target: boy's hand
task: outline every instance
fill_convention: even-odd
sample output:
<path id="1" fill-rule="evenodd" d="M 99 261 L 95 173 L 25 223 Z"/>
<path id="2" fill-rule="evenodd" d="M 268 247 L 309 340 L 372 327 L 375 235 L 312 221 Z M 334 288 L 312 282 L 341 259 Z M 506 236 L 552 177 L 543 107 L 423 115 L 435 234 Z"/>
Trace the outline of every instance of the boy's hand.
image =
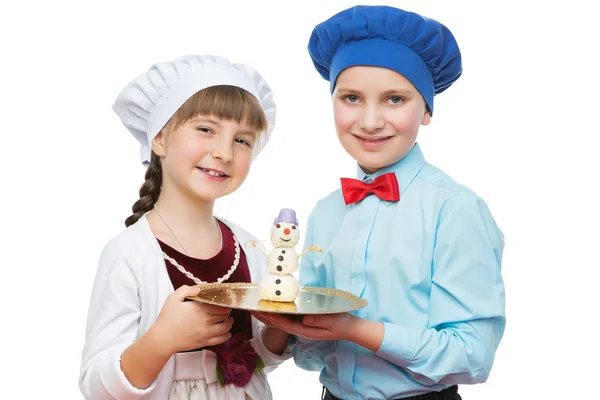
<path id="1" fill-rule="evenodd" d="M 304 316 L 303 321 L 294 320 L 283 315 L 271 313 L 258 313 L 255 317 L 269 325 L 274 326 L 291 334 L 313 340 L 347 340 L 352 334 L 352 325 L 358 318 L 348 313 L 313 315 L 308 315 Z"/>
<path id="2" fill-rule="evenodd" d="M 251 313 L 254 318 L 261 322 L 266 326 L 270 327 L 279 328 L 264 316 L 269 314 L 267 313 L 256 312 L 252 311 Z"/>
<path id="3" fill-rule="evenodd" d="M 352 342 L 369 350 L 375 353 L 378 352 L 382 344 L 385 333 L 385 328 L 384 323 L 367 320 L 347 313 L 333 314 L 308 315 L 304 316 L 303 321 L 293 320 L 283 315 L 277 314 L 259 313 L 260 317 L 267 320 L 272 325 L 291 334 L 312 340 L 343 340 Z"/>

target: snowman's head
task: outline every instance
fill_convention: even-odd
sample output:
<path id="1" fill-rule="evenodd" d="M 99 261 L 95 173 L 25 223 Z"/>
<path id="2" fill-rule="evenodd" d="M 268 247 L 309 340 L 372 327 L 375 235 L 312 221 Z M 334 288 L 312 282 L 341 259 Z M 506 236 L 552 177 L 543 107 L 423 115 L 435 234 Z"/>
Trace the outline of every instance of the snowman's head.
<path id="1" fill-rule="evenodd" d="M 277 222 L 272 226 L 270 236 L 271 242 L 274 247 L 295 247 L 299 243 L 300 233 L 298 228 L 296 224 L 291 223 L 287 222 Z"/>

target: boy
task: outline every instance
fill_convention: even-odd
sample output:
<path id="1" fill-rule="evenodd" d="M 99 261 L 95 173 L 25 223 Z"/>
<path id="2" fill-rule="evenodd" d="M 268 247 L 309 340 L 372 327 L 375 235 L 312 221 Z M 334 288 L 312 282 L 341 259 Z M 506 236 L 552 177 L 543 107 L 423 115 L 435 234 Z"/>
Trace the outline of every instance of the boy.
<path id="1" fill-rule="evenodd" d="M 324 387 L 324 399 L 460 399 L 456 385 L 480 383 L 487 379 L 505 326 L 504 287 L 500 272 L 504 239 L 486 205 L 477 195 L 425 161 L 416 139 L 420 126 L 429 124 L 434 109 L 433 96 L 445 90 L 462 74 L 460 50 L 451 32 L 438 22 L 395 8 L 380 6 L 358 6 L 341 12 L 315 27 L 309 43 L 309 52 L 320 75 L 331 82 L 336 130 L 342 147 L 358 162 L 357 179 L 342 179 L 341 188 L 319 201 L 309 217 L 305 241 L 323 247 L 323 253 L 305 255 L 300 268 L 301 285 L 342 289 L 368 300 L 368 307 L 351 314 L 305 316 L 303 323 L 277 315 L 260 315 L 271 323 L 293 334 L 290 345 L 296 363 L 304 369 L 321 371 L 320 380 Z"/>

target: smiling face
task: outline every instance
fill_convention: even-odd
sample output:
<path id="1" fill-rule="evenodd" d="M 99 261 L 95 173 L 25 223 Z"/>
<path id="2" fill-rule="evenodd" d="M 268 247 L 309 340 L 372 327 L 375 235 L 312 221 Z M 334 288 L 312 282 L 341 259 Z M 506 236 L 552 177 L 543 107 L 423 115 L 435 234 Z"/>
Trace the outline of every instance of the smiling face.
<path id="1" fill-rule="evenodd" d="M 177 187 L 180 192 L 186 193 L 195 198 L 207 201 L 211 201 L 235 191 L 244 181 L 248 174 L 252 160 L 252 151 L 256 138 L 257 133 L 246 123 L 220 119 L 210 116 L 198 116 L 186 122 L 165 137 L 161 134 L 154 139 L 157 144 L 155 152 L 163 158 L 163 185 L 170 187 Z"/>
<path id="2" fill-rule="evenodd" d="M 267 120 L 259 101 L 250 93 L 240 88 L 229 86 L 215 86 L 201 90 L 188 99 L 177 111 L 167 124 L 152 141 L 152 151 L 160 157 L 162 174 L 162 195 L 175 193 L 196 200 L 211 202 L 236 190 L 244 181 L 248 174 L 252 160 L 253 149 L 260 135 L 267 127 Z"/>
<path id="3" fill-rule="evenodd" d="M 410 81 L 396 71 L 384 68 L 367 66 L 355 66 L 346 69 L 339 74 L 333 94 L 334 119 L 338 137 L 343 147 L 358 163 L 367 174 L 373 173 L 398 161 L 408 153 L 415 143 L 420 126 L 429 124 L 430 118 L 424 99 Z"/>
<path id="4" fill-rule="evenodd" d="M 296 246 L 299 242 L 300 234 L 298 227 L 294 224 L 285 222 L 275 223 L 271 229 L 270 237 L 272 245 L 275 247 L 287 247 L 291 248 Z"/>

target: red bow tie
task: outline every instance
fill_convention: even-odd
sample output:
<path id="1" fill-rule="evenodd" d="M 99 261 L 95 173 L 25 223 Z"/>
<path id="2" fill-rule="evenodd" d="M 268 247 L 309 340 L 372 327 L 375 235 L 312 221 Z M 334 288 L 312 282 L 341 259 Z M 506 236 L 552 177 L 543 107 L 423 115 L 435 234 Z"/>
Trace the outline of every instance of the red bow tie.
<path id="1" fill-rule="evenodd" d="M 395 173 L 387 173 L 378 177 L 371 183 L 366 183 L 360 180 L 345 178 L 341 178 L 342 190 L 343 195 L 346 205 L 351 204 L 361 200 L 371 193 L 375 194 L 379 199 L 387 201 L 399 201 L 400 197 L 399 188 Z"/>

